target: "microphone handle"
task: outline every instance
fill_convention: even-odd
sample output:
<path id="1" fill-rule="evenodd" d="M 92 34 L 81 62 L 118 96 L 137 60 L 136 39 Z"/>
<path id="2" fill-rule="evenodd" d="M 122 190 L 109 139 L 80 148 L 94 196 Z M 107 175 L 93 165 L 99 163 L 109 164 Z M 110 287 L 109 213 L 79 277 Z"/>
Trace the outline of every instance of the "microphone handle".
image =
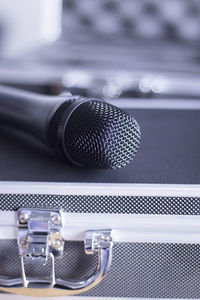
<path id="1" fill-rule="evenodd" d="M 49 96 L 38 94 L 9 87 L 0 85 L 0 124 L 2 123 L 7 124 L 20 129 L 29 133 L 37 137 L 43 142 L 47 141 L 46 135 L 49 122 L 54 114 L 61 104 L 67 101 L 66 96 Z"/>

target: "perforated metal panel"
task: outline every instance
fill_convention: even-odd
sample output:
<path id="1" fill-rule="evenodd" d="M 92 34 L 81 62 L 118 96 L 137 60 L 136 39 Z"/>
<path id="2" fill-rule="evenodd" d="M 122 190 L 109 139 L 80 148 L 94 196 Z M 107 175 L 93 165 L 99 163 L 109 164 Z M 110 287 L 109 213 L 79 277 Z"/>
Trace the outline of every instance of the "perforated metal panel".
<path id="1" fill-rule="evenodd" d="M 107 276 L 99 285 L 82 295 L 96 297 L 132 297 L 155 298 L 200 298 L 200 266 L 199 268 L 200 249 L 199 245 L 158 244 L 136 243 L 119 243 L 114 245 L 113 261 L 112 266 Z M 65 249 L 65 254 L 63 258 L 56 260 L 56 273 L 58 277 L 80 279 L 91 275 L 95 268 L 96 264 L 96 256 L 84 255 L 83 242 L 66 242 Z M 17 277 L 20 275 L 19 264 L 19 260 L 17 256 L 17 243 L 14 241 L 0 241 L 0 274 L 6 276 Z M 27 270 L 28 274 L 33 276 L 34 274 L 45 275 L 44 270 L 39 269 L 35 266 Z"/>
<path id="2" fill-rule="evenodd" d="M 87 195 L 52 195 L 14 194 L 0 194 L 0 210 L 16 210 L 22 207 L 52 208 L 61 208 L 65 211 L 75 213 L 108 213 L 131 214 L 155 214 L 194 215 L 200 214 L 200 197 L 153 197 L 145 196 L 147 197 L 131 196 L 109 196 Z"/>
<path id="3" fill-rule="evenodd" d="M 56 259 L 56 273 L 59 278 L 66 279 L 66 277 L 73 279 L 83 279 L 91 276 L 95 269 L 97 262 L 97 255 L 89 256 L 85 254 L 84 249 L 84 244 L 81 242 L 65 242 L 64 255 Z M 0 275 L 10 277 L 17 278 L 21 276 L 20 265 L 20 259 L 18 253 L 18 248 L 16 240 L 8 240 L 2 241 L 1 239 L 0 244 L 0 259 L 1 263 L 0 270 Z M 26 265 L 26 272 L 27 276 L 39 277 L 46 276 L 48 277 L 50 268 L 50 261 L 46 266 L 42 266 L 42 264 L 30 263 Z"/>

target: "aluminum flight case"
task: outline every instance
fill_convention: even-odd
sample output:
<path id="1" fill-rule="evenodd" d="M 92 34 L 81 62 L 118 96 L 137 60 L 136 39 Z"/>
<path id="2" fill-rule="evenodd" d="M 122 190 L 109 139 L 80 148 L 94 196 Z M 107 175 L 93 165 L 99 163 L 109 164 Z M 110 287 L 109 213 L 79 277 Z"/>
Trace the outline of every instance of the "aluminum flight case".
<path id="1" fill-rule="evenodd" d="M 200 248 L 200 100 L 120 99 L 111 102 L 127 110 L 136 118 L 140 126 L 142 135 L 140 150 L 132 162 L 124 168 L 116 170 L 98 170 L 75 167 L 55 157 L 53 153 L 28 136 L 1 126 L 0 135 L 0 253 L 0 298 L 9 297 L 9 293 L 37 296 L 59 296 L 68 295 L 70 300 L 76 294 L 76 299 L 123 298 L 172 298 L 200 299 L 200 268 L 199 264 Z"/>

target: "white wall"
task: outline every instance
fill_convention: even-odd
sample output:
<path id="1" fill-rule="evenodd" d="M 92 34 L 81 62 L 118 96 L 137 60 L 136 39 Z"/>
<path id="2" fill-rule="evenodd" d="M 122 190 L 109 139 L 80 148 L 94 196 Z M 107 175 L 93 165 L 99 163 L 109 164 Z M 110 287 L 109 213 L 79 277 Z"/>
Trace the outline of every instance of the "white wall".
<path id="1" fill-rule="evenodd" d="M 8 57 L 14 57 L 23 56 L 24 53 L 35 50 L 43 45 L 51 43 L 57 39 L 61 32 L 61 22 L 62 4 L 62 0 L 0 0 L 0 25 L 3 29 L 2 42 L 0 47 L 1 51 L 1 56 Z"/>

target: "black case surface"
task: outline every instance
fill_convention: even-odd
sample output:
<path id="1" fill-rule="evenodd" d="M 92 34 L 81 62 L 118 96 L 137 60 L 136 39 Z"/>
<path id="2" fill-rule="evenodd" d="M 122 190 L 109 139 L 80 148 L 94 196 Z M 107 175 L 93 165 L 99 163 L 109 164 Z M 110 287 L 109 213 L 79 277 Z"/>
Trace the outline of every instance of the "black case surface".
<path id="1" fill-rule="evenodd" d="M 182 107 L 182 101 L 178 101 L 175 109 L 170 103 L 151 107 L 151 102 L 146 101 L 147 105 L 135 105 L 133 101 L 128 101 L 127 109 L 137 120 L 141 128 L 142 136 L 140 149 L 132 162 L 124 168 L 117 170 L 98 170 L 75 167 L 59 158 L 34 139 L 18 132 L 2 126 L 0 130 L 0 210 L 2 214 L 8 211 L 12 212 L 22 207 L 51 208 L 61 208 L 65 213 L 86 214 L 97 214 L 106 219 L 111 214 L 117 214 L 118 218 L 122 215 L 130 215 L 133 219 L 135 215 L 170 215 L 176 219 L 185 215 L 194 218 L 200 216 L 200 196 L 199 192 L 200 176 L 200 103 L 189 108 Z M 97 286 L 82 295 L 92 297 L 105 297 L 180 298 L 200 298 L 199 282 L 200 278 L 199 265 L 199 244 L 181 243 L 137 242 L 122 242 L 114 243 L 112 266 L 106 278 Z M 96 257 L 85 255 L 83 241 L 66 241 L 65 246 L 64 257 L 56 262 L 56 270 L 58 278 L 66 278 L 81 279 L 91 275 L 96 267 Z M 11 278 L 20 277 L 20 265 L 16 240 L 0 240 L 0 259 L 1 263 L 0 276 L 5 276 Z M 33 266 L 26 271 L 31 277 L 45 275 L 46 270 L 38 270 L 37 266 Z"/>
<path id="2" fill-rule="evenodd" d="M 141 145 L 136 156 L 130 164 L 123 168 L 116 170 L 100 170 L 76 167 L 58 157 L 34 139 L 9 128 L 0 127 L 0 181 L 30 181 L 53 182 L 82 182 L 105 183 L 148 183 L 171 184 L 200 184 L 200 110 L 190 109 L 145 109 L 133 108 L 128 110 L 130 114 L 134 116 L 140 125 L 142 137 L 141 140 Z"/>

